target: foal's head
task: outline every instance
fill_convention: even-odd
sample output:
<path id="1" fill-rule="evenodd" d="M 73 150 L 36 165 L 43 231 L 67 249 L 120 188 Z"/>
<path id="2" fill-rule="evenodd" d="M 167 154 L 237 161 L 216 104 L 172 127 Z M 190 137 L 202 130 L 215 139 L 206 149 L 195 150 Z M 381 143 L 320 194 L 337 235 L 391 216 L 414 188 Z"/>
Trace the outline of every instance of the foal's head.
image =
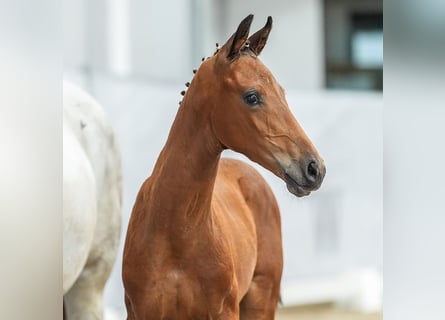
<path id="1" fill-rule="evenodd" d="M 317 151 L 290 111 L 285 96 L 284 91 L 267 68 L 258 58 L 267 41 L 272 25 L 272 18 L 268 17 L 266 25 L 252 36 L 248 37 L 253 15 L 249 15 L 242 21 L 234 34 L 215 54 L 201 65 L 193 81 L 198 83 L 203 100 L 207 101 L 206 105 L 212 130 L 219 142 L 225 147 L 241 153 L 271 171 L 286 182 L 289 191 L 298 196 L 308 195 L 312 191 L 318 189 L 321 184 L 325 174 L 325 166 Z"/>

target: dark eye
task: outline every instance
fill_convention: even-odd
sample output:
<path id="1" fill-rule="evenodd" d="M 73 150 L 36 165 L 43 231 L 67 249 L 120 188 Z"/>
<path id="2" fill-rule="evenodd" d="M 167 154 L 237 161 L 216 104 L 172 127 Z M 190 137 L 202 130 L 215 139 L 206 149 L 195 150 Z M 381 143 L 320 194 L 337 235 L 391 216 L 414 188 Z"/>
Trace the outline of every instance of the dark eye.
<path id="1" fill-rule="evenodd" d="M 251 106 L 255 106 L 261 103 L 261 97 L 259 93 L 255 91 L 248 91 L 244 96 L 244 100 L 247 104 Z"/>

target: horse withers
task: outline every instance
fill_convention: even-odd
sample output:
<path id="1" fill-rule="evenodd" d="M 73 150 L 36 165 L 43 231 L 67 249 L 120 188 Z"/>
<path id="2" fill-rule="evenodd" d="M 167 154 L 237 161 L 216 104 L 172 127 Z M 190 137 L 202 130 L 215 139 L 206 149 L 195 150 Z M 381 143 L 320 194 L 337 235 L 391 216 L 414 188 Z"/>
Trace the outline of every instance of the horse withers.
<path id="1" fill-rule="evenodd" d="M 166 143 L 158 158 L 151 176 L 144 182 L 136 199 L 127 232 L 123 261 L 123 278 L 128 319 L 273 319 L 279 296 L 283 264 L 280 213 L 272 191 L 260 174 L 244 162 L 220 158 L 222 151 L 227 148 L 243 154 L 284 180 L 289 191 L 297 196 L 304 196 L 319 188 L 325 175 L 323 160 L 290 111 L 282 88 L 258 57 L 266 44 L 272 25 L 271 16 L 262 29 L 248 37 L 253 14 L 242 21 L 234 34 L 213 56 L 203 61 L 184 95 Z"/>

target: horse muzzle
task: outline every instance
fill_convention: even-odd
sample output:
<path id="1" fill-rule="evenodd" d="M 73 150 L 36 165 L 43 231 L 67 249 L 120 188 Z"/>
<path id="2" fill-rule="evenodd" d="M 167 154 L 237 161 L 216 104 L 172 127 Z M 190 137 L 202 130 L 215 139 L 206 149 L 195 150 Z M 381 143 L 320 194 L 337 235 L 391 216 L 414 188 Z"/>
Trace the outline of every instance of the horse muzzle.
<path id="1" fill-rule="evenodd" d="M 289 166 L 283 168 L 283 178 L 286 183 L 288 191 L 299 197 L 307 196 L 313 191 L 317 190 L 321 185 L 323 180 L 326 173 L 326 169 L 322 160 L 317 160 L 311 157 L 304 161 L 293 160 Z"/>

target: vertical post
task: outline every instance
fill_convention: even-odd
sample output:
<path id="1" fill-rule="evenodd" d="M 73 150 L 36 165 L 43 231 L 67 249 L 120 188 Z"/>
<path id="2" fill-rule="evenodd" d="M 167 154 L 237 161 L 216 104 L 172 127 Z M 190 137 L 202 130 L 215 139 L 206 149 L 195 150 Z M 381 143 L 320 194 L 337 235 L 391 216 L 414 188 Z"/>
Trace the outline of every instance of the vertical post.
<path id="1" fill-rule="evenodd" d="M 129 26 L 129 7 L 128 0 L 109 0 L 106 7 L 107 13 L 107 26 L 106 31 L 108 59 L 108 66 L 110 71 L 114 74 L 120 76 L 127 76 L 130 72 L 130 55 Z"/>

